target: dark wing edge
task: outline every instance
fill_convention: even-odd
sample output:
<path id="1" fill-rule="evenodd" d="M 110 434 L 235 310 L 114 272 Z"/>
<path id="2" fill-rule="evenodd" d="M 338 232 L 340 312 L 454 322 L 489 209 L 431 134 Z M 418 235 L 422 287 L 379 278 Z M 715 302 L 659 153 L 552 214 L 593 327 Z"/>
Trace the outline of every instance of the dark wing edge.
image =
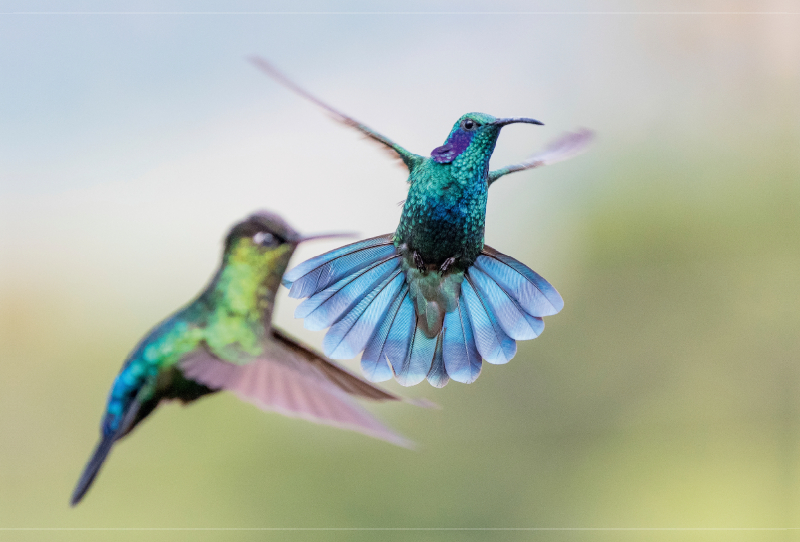
<path id="1" fill-rule="evenodd" d="M 284 332 L 273 327 L 272 332 L 273 337 L 282 345 L 321 371 L 327 379 L 347 394 L 375 401 L 404 401 L 403 398 L 381 389 L 353 374 L 291 338 Z"/>
<path id="2" fill-rule="evenodd" d="M 281 72 L 276 69 L 267 61 L 261 57 L 254 55 L 247 59 L 264 73 L 280 84 L 326 111 L 334 120 L 359 131 L 368 137 L 386 147 L 395 159 L 399 157 L 410 171 L 423 160 L 423 157 L 410 152 L 388 138 L 376 132 L 367 126 L 330 106 L 295 83 Z"/>

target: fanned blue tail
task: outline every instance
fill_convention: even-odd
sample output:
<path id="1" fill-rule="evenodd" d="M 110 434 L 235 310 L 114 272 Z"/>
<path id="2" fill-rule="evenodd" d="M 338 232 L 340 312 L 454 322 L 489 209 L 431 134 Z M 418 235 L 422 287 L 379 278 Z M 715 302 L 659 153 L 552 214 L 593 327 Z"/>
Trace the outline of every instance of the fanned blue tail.
<path id="1" fill-rule="evenodd" d="M 323 342 L 324 353 L 334 359 L 352 358 L 362 351 L 361 364 L 364 373 L 370 381 L 384 381 L 394 376 L 401 385 L 412 386 L 426 379 L 434 386 L 443 387 L 450 379 L 464 383 L 474 382 L 481 372 L 482 360 L 495 364 L 508 363 L 516 353 L 516 341 L 534 339 L 544 330 L 543 317 L 558 313 L 563 307 L 563 300 L 555 289 L 539 275 L 520 262 L 487 246 L 473 264 L 465 271 L 456 308 L 445 314 L 441 331 L 430 338 L 418 327 L 414 304 L 402 263 L 404 257 L 394 246 L 391 233 L 347 245 L 306 261 L 288 272 L 282 281 L 290 290 L 290 297 L 307 298 L 296 310 L 295 317 L 304 318 L 306 328 L 318 330 L 330 327 Z"/>
<path id="2" fill-rule="evenodd" d="M 396 253 L 392 240 L 392 234 L 386 234 L 347 245 L 306 261 L 285 273 L 281 283 L 290 288 L 290 297 L 297 298 L 305 298 L 327 287 L 341 279 L 375 261 Z"/>
<path id="3" fill-rule="evenodd" d="M 430 384 L 438 388 L 444 387 L 450 380 L 444 361 L 443 350 L 443 332 L 437 336 L 437 343 L 431 368 L 426 377 Z"/>

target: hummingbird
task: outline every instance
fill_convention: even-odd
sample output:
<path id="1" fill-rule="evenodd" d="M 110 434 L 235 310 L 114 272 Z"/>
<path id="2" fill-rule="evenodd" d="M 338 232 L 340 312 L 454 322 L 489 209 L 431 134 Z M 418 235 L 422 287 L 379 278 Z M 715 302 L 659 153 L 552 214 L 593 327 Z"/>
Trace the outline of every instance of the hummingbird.
<path id="1" fill-rule="evenodd" d="M 401 399 L 361 379 L 296 341 L 271 323 L 276 291 L 291 256 L 298 244 L 310 240 L 344 235 L 334 234 L 303 237 L 276 214 L 261 210 L 233 226 L 225 239 L 222 263 L 207 286 L 196 299 L 154 327 L 129 354 L 111 388 L 101 426 L 101 437 L 72 494 L 71 506 L 81 501 L 115 443 L 129 433 L 163 401 L 176 399 L 185 404 L 220 390 L 230 390 L 241 398 L 263 409 L 357 431 L 406 447 L 410 442 L 391 431 L 351 400 L 350 396 L 377 401 L 393 401 Z"/>
<path id="2" fill-rule="evenodd" d="M 303 318 L 306 329 L 319 330 L 330 328 L 324 337 L 323 352 L 332 359 L 350 359 L 362 351 L 361 366 L 367 379 L 378 382 L 394 378 L 403 386 L 412 386 L 426 379 L 435 387 L 443 387 L 450 380 L 472 384 L 479 376 L 483 360 L 493 364 L 506 364 L 516 354 L 516 341 L 536 338 L 544 329 L 543 317 L 558 313 L 563 307 L 562 297 L 547 281 L 523 263 L 484 244 L 486 204 L 489 186 L 505 175 L 568 159 L 584 151 L 594 135 L 585 129 L 559 137 L 542 151 L 520 162 L 490 172 L 489 163 L 502 127 L 517 123 L 541 125 L 540 121 L 523 117 L 499 118 L 483 113 L 467 113 L 457 120 L 444 142 L 427 156 L 417 155 L 325 103 L 293 82 L 260 57 L 250 58 L 255 66 L 284 86 L 322 108 L 336 120 L 363 133 L 400 159 L 409 172 L 409 190 L 396 231 L 347 245 L 300 263 L 284 275 L 282 283 L 290 289 L 289 297 L 306 299 L 296 308 L 295 317 Z"/>

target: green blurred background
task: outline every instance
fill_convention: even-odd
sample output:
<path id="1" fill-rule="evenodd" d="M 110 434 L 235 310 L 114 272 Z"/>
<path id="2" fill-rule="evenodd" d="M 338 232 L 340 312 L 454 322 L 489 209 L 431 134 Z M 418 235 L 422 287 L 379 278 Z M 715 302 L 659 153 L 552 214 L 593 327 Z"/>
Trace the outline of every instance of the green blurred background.
<path id="1" fill-rule="evenodd" d="M 800 527 L 800 241 L 800 16 L 783 14 L 590 14 L 586 12 L 800 12 L 795 2 L 411 2 L 238 2 L 6 2 L 1 11 L 437 11 L 441 14 L 1 15 L 0 36 L 0 528 L 345 527 L 758 528 Z M 326 100 L 418 153 L 441 144 L 455 119 L 466 111 L 540 118 L 546 127 L 513 126 L 502 132 L 493 167 L 524 157 L 564 131 L 587 125 L 599 134 L 589 153 L 566 163 L 506 178 L 492 188 L 487 217 L 487 243 L 533 267 L 559 289 L 567 304 L 538 340 L 520 343 L 517 357 L 507 366 L 486 365 L 476 384 L 390 389 L 437 402 L 440 411 L 396 404 L 369 408 L 420 446 L 413 452 L 359 435 L 269 414 L 221 393 L 187 408 L 168 404 L 117 448 L 83 504 L 70 510 L 67 497 L 94 444 L 108 387 L 130 348 L 154 323 L 194 296 L 216 267 L 227 226 L 259 207 L 277 210 L 301 231 L 352 230 L 371 237 L 395 227 L 406 188 L 402 171 L 376 149 L 255 71 L 243 57 L 260 53 Z M 483 540 L 790 540 L 798 531 L 672 531 L 110 532 L 3 530 L 1 540 Z M 276 323 L 318 348 L 323 334 L 304 331 L 284 290 Z M 319 243 L 298 250 L 294 263 L 335 246 Z M 516 14 L 463 14 L 491 10 Z"/>

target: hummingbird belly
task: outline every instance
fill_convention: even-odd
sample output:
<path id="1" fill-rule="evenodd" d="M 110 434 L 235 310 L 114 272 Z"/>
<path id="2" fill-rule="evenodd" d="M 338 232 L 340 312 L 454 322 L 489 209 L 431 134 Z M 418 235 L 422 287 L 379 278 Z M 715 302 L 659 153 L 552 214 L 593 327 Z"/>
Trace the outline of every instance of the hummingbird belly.
<path id="1" fill-rule="evenodd" d="M 486 201 L 486 188 L 482 190 L 443 190 L 411 195 L 412 190 L 406 203 L 398 232 L 399 239 L 420 255 L 426 264 L 440 265 L 449 258 L 456 258 L 459 264 L 467 266 L 474 262 L 483 247 Z"/>

